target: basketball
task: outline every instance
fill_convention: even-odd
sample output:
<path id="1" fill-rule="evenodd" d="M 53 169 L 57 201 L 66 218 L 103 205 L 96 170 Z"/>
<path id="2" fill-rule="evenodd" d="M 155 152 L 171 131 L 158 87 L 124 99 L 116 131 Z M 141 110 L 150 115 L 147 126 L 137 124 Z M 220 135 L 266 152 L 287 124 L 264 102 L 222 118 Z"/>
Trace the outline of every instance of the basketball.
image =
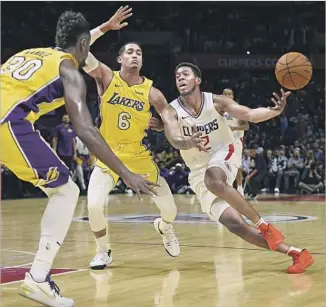
<path id="1" fill-rule="evenodd" d="M 312 65 L 308 58 L 302 54 L 297 52 L 289 52 L 291 53 L 284 54 L 278 61 L 275 68 L 275 74 L 278 81 L 284 88 L 291 90 L 297 90 L 302 88 L 306 86 L 310 81 L 312 77 Z"/>

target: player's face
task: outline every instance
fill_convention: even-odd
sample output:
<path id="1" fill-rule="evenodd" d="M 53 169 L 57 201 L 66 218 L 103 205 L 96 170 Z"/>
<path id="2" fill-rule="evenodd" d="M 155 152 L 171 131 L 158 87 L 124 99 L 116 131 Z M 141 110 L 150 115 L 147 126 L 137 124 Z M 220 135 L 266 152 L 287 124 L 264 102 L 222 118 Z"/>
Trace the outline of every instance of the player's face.
<path id="1" fill-rule="evenodd" d="M 62 122 L 65 124 L 69 124 L 70 122 L 69 116 L 68 115 L 64 115 L 62 119 Z"/>
<path id="2" fill-rule="evenodd" d="M 124 69 L 125 68 L 130 68 L 140 70 L 142 66 L 142 51 L 140 47 L 136 44 L 127 44 L 123 53 L 118 57 L 118 61 Z"/>
<path id="3" fill-rule="evenodd" d="M 234 99 L 234 95 L 232 90 L 228 89 L 226 89 L 223 91 L 223 95 L 224 95 L 228 97 L 233 100 Z"/>
<path id="4" fill-rule="evenodd" d="M 179 92 L 181 96 L 187 96 L 194 92 L 196 88 L 200 85 L 201 81 L 194 73 L 191 68 L 187 67 L 180 67 L 176 72 L 176 85 Z"/>

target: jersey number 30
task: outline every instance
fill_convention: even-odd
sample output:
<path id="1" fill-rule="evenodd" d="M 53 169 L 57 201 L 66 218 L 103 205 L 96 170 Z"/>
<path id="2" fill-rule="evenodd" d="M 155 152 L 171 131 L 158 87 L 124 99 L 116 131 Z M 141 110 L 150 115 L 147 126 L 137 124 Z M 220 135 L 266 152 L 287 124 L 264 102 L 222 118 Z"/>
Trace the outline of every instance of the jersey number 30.
<path id="1" fill-rule="evenodd" d="M 129 120 L 131 119 L 131 115 L 129 113 L 125 112 L 121 112 L 118 116 L 118 125 L 119 129 L 124 130 L 126 130 L 130 128 L 130 124 Z"/>
<path id="2" fill-rule="evenodd" d="M 11 73 L 13 78 L 17 80 L 27 80 L 32 77 L 32 76 L 37 70 L 41 68 L 43 64 L 42 60 L 38 59 L 34 59 L 28 60 L 26 61 L 25 57 L 21 56 L 18 56 L 14 57 L 7 63 L 6 68 L 2 68 L 0 72 L 2 74 L 7 73 Z"/>

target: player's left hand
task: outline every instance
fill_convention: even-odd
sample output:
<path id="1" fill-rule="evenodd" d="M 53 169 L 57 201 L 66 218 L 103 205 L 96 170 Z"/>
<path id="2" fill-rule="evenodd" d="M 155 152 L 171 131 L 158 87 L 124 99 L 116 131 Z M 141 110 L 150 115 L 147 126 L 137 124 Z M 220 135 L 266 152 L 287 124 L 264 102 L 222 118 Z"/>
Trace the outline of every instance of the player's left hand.
<path id="1" fill-rule="evenodd" d="M 154 117 L 153 116 L 150 120 L 149 124 L 151 129 L 156 131 L 160 131 L 159 132 L 164 130 L 164 126 L 163 122 L 159 119 Z"/>
<path id="2" fill-rule="evenodd" d="M 119 30 L 127 26 L 128 24 L 129 23 L 124 21 L 129 18 L 133 15 L 132 11 L 132 7 L 130 9 L 128 5 L 126 6 L 121 6 L 109 20 L 101 25 L 100 28 L 101 31 L 104 32 L 111 30 Z"/>
<path id="3" fill-rule="evenodd" d="M 272 102 L 276 105 L 273 107 L 268 107 L 269 109 L 278 113 L 279 114 L 281 114 L 286 105 L 287 101 L 287 98 L 292 94 L 290 91 L 284 92 L 283 88 L 282 90 L 281 88 L 281 97 L 276 93 L 274 91 L 273 96 L 275 97 L 271 98 Z"/>

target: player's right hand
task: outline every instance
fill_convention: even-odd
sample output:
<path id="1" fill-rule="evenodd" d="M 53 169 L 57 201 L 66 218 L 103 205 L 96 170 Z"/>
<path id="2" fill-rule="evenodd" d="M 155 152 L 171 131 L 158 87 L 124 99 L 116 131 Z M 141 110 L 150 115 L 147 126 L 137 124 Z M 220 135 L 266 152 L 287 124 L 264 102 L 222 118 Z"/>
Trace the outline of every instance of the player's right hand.
<path id="1" fill-rule="evenodd" d="M 274 91 L 273 96 L 275 97 L 271 98 L 271 100 L 274 104 L 274 107 L 267 107 L 271 110 L 277 113 L 278 115 L 282 113 L 285 107 L 287 102 L 287 98 L 291 95 L 291 92 L 290 91 L 284 92 L 283 88 L 282 90 L 281 88 L 281 97 L 276 93 Z"/>
<path id="2" fill-rule="evenodd" d="M 142 200 L 141 193 L 142 192 L 153 197 L 157 196 L 159 195 L 157 191 L 155 191 L 154 187 L 159 187 L 160 185 L 155 183 L 148 180 L 146 180 L 146 176 L 141 175 L 130 172 L 128 175 L 123 178 L 122 178 L 126 185 L 136 192 L 140 200 Z"/>
<path id="3" fill-rule="evenodd" d="M 188 149 L 193 148 L 198 148 L 200 151 L 207 152 L 209 151 L 203 146 L 203 139 L 201 138 L 202 134 L 202 132 L 200 131 L 197 132 L 192 134 L 192 136 L 188 137 L 186 141 L 187 141 L 187 147 Z"/>

